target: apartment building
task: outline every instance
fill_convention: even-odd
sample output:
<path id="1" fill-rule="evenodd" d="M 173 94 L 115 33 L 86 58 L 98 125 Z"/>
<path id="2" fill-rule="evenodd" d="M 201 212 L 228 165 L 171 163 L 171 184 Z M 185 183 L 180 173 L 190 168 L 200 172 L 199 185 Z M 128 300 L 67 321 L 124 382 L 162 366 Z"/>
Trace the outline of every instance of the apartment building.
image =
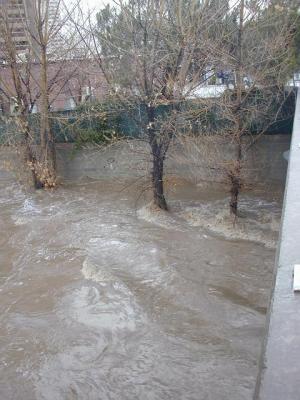
<path id="1" fill-rule="evenodd" d="M 25 52 L 29 45 L 29 39 L 26 33 L 26 22 L 29 22 L 33 17 L 27 12 L 29 11 L 26 6 L 26 1 L 20 0 L 0 0 L 0 23 L 4 24 L 7 21 L 11 30 L 11 36 L 13 37 L 16 49 L 19 52 Z M 0 35 L 0 44 L 3 39 Z"/>
<path id="2" fill-rule="evenodd" d="M 19 54 L 26 53 L 29 47 L 34 45 L 30 32 L 34 35 L 35 29 L 35 23 L 37 11 L 37 5 L 36 0 L 0 0 L 0 24 L 7 22 L 9 26 L 16 50 Z M 42 0 L 42 12 L 44 12 L 43 8 L 47 7 L 48 11 L 49 24 L 51 24 L 54 19 L 58 18 L 58 0 Z M 3 40 L 0 34 L 0 48 Z"/>
<path id="3" fill-rule="evenodd" d="M 49 102 L 51 111 L 61 111 L 72 110 L 81 105 L 92 102 L 101 102 L 108 96 L 109 90 L 109 86 L 97 62 L 91 59 L 70 59 L 64 60 L 50 61 L 48 67 L 48 79 L 51 84 L 49 91 Z M 15 112 L 17 105 L 13 77 L 9 65 L 2 65 L 0 68 L 1 79 L 0 80 L 0 114 L 10 114 Z M 40 64 L 34 61 L 31 66 L 29 81 L 29 85 L 26 89 L 23 87 L 27 102 L 30 108 L 29 112 L 35 113 L 40 111 L 41 107 L 40 100 L 40 84 L 39 80 L 40 74 Z M 1 90 L 1 83 L 5 88 L 9 88 L 9 92 L 12 97 L 2 95 Z"/>

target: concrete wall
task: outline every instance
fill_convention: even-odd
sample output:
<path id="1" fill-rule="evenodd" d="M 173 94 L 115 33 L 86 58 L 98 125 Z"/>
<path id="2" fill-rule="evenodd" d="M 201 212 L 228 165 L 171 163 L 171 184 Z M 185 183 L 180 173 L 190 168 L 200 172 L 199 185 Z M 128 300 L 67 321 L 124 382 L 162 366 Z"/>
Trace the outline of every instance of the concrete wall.
<path id="1" fill-rule="evenodd" d="M 201 138 L 183 140 L 180 144 L 175 145 L 169 156 L 169 163 L 167 163 L 167 171 L 172 172 L 185 178 L 192 179 L 197 183 L 203 180 L 218 182 L 222 182 L 226 181 L 226 169 L 230 160 L 235 159 L 236 150 L 234 146 L 227 143 L 224 139 L 208 138 L 205 139 Z M 245 140 L 243 148 L 248 149 L 245 153 L 245 159 L 243 163 L 243 176 L 245 184 L 264 184 L 268 183 L 272 184 L 277 183 L 282 184 L 285 180 L 287 167 L 287 163 L 282 154 L 290 148 L 290 135 L 267 135 L 261 137 L 255 144 L 251 145 L 251 142 Z"/>
<path id="2" fill-rule="evenodd" d="M 294 264 L 300 264 L 300 98 L 298 94 L 295 116 L 285 195 L 282 218 L 281 233 L 279 241 L 273 293 L 269 311 L 267 329 L 262 353 L 260 369 L 254 400 L 300 400 L 300 293 L 293 292 L 293 270 Z"/>
<path id="3" fill-rule="evenodd" d="M 151 158 L 147 143 L 139 141 L 124 143 L 122 142 L 114 145 L 107 149 L 94 148 L 76 151 L 72 150 L 73 146 L 69 144 L 57 145 L 59 172 L 63 179 L 77 180 L 86 177 L 98 179 L 115 177 L 124 179 L 145 176 L 149 175 L 151 167 Z M 229 158 L 234 149 L 228 144 L 193 139 L 174 143 L 170 149 L 165 168 L 166 175 L 179 177 L 197 183 L 203 181 L 224 182 L 224 162 Z M 244 169 L 246 182 L 259 184 L 276 183 L 283 184 L 286 176 L 287 163 L 282 154 L 290 148 L 290 135 L 275 135 L 273 136 L 265 136 L 248 151 Z"/>
<path id="4" fill-rule="evenodd" d="M 88 178 L 97 179 L 109 179 L 113 178 L 124 179 L 129 179 L 149 176 L 151 168 L 151 158 L 149 148 L 146 142 L 136 140 L 127 142 L 119 142 L 107 148 L 93 148 L 81 150 L 75 150 L 73 144 L 57 144 L 58 173 L 62 181 L 67 180 L 75 180 Z M 191 181 L 196 184 L 203 181 L 214 182 L 225 182 L 224 165 L 231 155 L 235 148 L 225 143 L 199 139 L 190 139 L 183 141 L 178 141 L 171 146 L 166 163 L 165 172 L 168 177 L 177 177 Z M 284 184 L 286 175 L 287 163 L 282 154 L 290 148 L 290 135 L 274 135 L 272 136 L 265 136 L 247 152 L 244 171 L 245 182 L 257 185 L 276 184 Z M 18 173 L 24 169 L 17 160 L 19 156 L 13 155 L 8 147 L 3 147 L 0 151 L 0 169 L 5 159 L 9 161 L 13 156 Z"/>

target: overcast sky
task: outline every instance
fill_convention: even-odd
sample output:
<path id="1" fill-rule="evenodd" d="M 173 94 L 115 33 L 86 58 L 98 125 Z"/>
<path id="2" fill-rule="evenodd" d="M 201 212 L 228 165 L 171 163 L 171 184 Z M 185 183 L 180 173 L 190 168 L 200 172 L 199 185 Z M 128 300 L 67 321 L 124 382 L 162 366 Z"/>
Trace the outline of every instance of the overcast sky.
<path id="1" fill-rule="evenodd" d="M 86 9 L 95 10 L 97 11 L 101 9 L 107 4 L 114 4 L 114 1 L 112 0 L 82 0 L 81 3 Z M 233 6 L 237 4 L 238 0 L 231 0 L 230 2 L 231 6 Z M 74 0 L 65 0 L 68 5 L 68 3 L 73 4 L 74 2 Z"/>
<path id="2" fill-rule="evenodd" d="M 111 0 L 86 0 L 85 2 L 88 8 L 89 7 L 91 9 L 96 9 L 98 10 L 102 8 L 108 3 L 112 4 L 114 2 Z"/>

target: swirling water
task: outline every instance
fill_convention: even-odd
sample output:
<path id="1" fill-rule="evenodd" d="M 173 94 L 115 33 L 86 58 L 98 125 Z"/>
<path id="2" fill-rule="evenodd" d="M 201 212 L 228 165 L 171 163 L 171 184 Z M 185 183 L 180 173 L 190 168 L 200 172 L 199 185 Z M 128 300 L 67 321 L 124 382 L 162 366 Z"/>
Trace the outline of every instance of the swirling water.
<path id="1" fill-rule="evenodd" d="M 0 399 L 7 400 L 213 400 L 240 400 L 252 398 L 274 263 L 274 250 L 252 241 L 228 239 L 190 221 L 183 211 L 190 212 L 191 204 L 186 187 L 184 200 L 174 197 L 171 203 L 179 213 L 148 218 L 144 211 L 136 212 L 134 195 L 129 191 L 118 191 L 117 184 L 103 182 L 61 187 L 55 191 L 28 193 L 8 178 L 2 177 L 0 181 L 1 278 L 0 297 L 1 316 L 0 383 Z M 279 204 L 269 201 L 269 213 L 278 215 Z M 212 193 L 207 203 L 221 201 Z M 253 206 L 257 209 L 257 199 L 253 196 Z"/>

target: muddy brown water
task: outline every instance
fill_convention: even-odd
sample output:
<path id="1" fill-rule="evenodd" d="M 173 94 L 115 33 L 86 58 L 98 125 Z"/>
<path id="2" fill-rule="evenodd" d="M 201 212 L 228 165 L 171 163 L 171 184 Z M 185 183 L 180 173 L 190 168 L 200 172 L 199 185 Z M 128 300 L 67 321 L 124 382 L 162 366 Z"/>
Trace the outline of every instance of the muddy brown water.
<path id="1" fill-rule="evenodd" d="M 135 207 L 136 194 L 133 190 L 117 192 L 112 184 L 101 182 L 62 187 L 53 192 L 26 193 L 18 184 L 3 176 L 0 180 L 0 247 L 1 280 L 0 297 L 1 317 L 0 400 L 211 400 L 248 400 L 252 398 L 271 282 L 275 250 L 250 241 L 229 240 L 206 229 L 183 222 L 174 215 L 167 216 L 162 225 L 138 216 Z M 204 199 L 200 189 L 183 188 L 171 196 L 171 204 L 184 207 L 192 202 L 219 200 L 223 194 L 212 192 Z M 268 198 L 265 203 L 278 214 L 279 204 Z"/>

